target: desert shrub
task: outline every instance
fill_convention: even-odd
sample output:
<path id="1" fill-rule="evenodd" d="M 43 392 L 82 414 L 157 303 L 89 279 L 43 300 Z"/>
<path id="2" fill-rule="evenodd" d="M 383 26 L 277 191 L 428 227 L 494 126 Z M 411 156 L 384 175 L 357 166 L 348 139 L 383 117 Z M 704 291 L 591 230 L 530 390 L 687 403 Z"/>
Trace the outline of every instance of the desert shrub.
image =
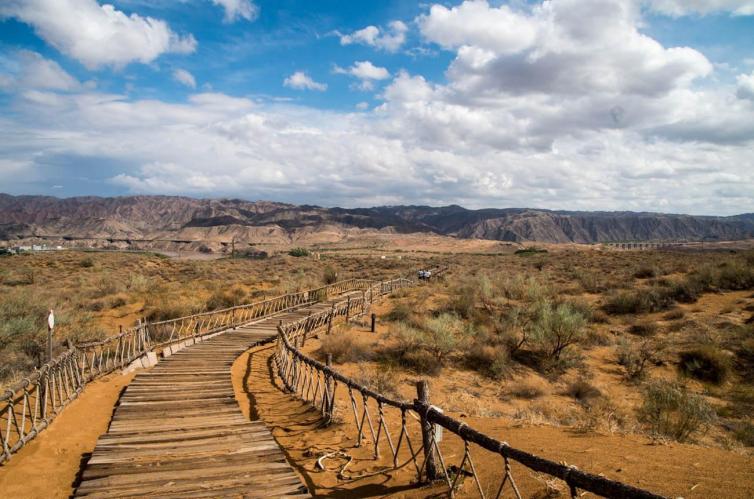
<path id="1" fill-rule="evenodd" d="M 583 271 L 583 270 L 578 273 L 576 278 L 583 290 L 589 293 L 595 294 L 604 292 L 610 287 L 604 275 L 604 274 L 588 271 Z"/>
<path id="2" fill-rule="evenodd" d="M 153 289 L 155 285 L 153 281 L 148 277 L 142 274 L 130 273 L 126 283 L 126 288 L 130 291 L 138 293 L 145 293 L 149 292 Z"/>
<path id="3" fill-rule="evenodd" d="M 526 300 L 530 302 L 536 302 L 545 298 L 551 294 L 549 288 L 539 280 L 532 276 L 526 277 L 522 274 L 518 274 L 512 278 L 506 279 L 501 282 L 501 290 L 505 297 L 515 300 Z"/>
<path id="4" fill-rule="evenodd" d="M 677 320 L 681 319 L 685 317 L 685 313 L 682 309 L 678 308 L 674 308 L 676 309 L 671 310 L 664 315 L 663 319 L 667 321 Z"/>
<path id="5" fill-rule="evenodd" d="M 593 322 L 594 310 L 592 306 L 585 300 L 581 299 L 573 299 L 565 302 L 571 307 L 571 309 L 579 314 L 588 322 Z"/>
<path id="6" fill-rule="evenodd" d="M 532 344 L 551 359 L 558 360 L 565 349 L 583 339 L 586 320 L 570 303 L 563 303 L 556 306 L 549 302 L 543 302 L 537 309 L 529 333 Z"/>
<path id="7" fill-rule="evenodd" d="M 365 342 L 354 336 L 345 332 L 337 332 L 322 337 L 320 347 L 317 354 L 322 360 L 326 359 L 328 354 L 332 354 L 332 359 L 334 363 L 355 362 L 366 360 L 370 357 L 371 349 Z"/>
<path id="8" fill-rule="evenodd" d="M 729 290 L 744 290 L 754 288 L 754 266 L 745 264 L 745 262 L 737 260 L 732 260 L 724 264 L 719 270 L 717 278 L 717 284 L 719 288 Z"/>
<path id="9" fill-rule="evenodd" d="M 680 281 L 669 281 L 667 288 L 667 296 L 678 302 L 685 303 L 695 303 L 698 299 L 700 293 L 704 290 L 692 280 L 685 279 Z"/>
<path id="10" fill-rule="evenodd" d="M 221 289 L 214 292 L 212 294 L 206 301 L 205 308 L 208 311 L 217 310 L 232 307 L 244 303 L 245 291 L 238 287 L 233 287 L 229 289 Z"/>
<path id="11" fill-rule="evenodd" d="M 578 379 L 568 384 L 565 390 L 564 394 L 573 398 L 583 404 L 587 405 L 595 399 L 599 398 L 602 394 L 600 390 L 595 387 L 585 379 Z"/>
<path id="12" fill-rule="evenodd" d="M 127 303 L 126 299 L 121 296 L 115 296 L 110 300 L 109 305 L 110 308 L 117 308 L 126 305 Z"/>
<path id="13" fill-rule="evenodd" d="M 683 374 L 698 380 L 715 384 L 721 384 L 726 380 L 730 372 L 730 362 L 727 356 L 717 348 L 710 345 L 682 352 L 680 356 L 679 368 Z"/>
<path id="14" fill-rule="evenodd" d="M 90 257 L 85 257 L 87 258 L 83 258 L 79 263 L 80 268 L 90 268 L 94 267 L 94 260 Z"/>
<path id="15" fill-rule="evenodd" d="M 209 254 L 213 252 L 213 251 L 210 247 L 205 244 L 201 244 L 197 249 L 198 252 L 205 254 Z"/>
<path id="16" fill-rule="evenodd" d="M 465 327 L 463 321 L 458 317 L 452 314 L 442 314 L 438 316 L 430 319 L 425 322 L 425 329 L 421 337 L 421 346 L 432 353 L 440 364 L 455 349 L 459 342 L 460 337 L 464 332 Z"/>
<path id="17" fill-rule="evenodd" d="M 715 419 L 714 409 L 699 395 L 689 392 L 686 387 L 680 384 L 663 381 L 655 381 L 645 386 L 643 404 L 639 411 L 640 420 L 647 424 L 652 434 L 672 438 L 680 442 L 684 442 L 695 433 L 706 430 Z"/>
<path id="18" fill-rule="evenodd" d="M 44 356 L 46 337 L 45 319 L 48 311 L 39 299 L 34 299 L 30 293 L 10 293 L 0 301 L 0 383 L 15 372 L 23 373 L 28 371 L 35 366 L 41 365 Z"/>
<path id="19" fill-rule="evenodd" d="M 655 335 L 657 331 L 657 326 L 656 322 L 652 321 L 642 321 L 632 324 L 629 328 L 630 333 L 638 336 L 647 337 Z"/>
<path id="20" fill-rule="evenodd" d="M 105 306 L 103 302 L 98 300 L 93 300 L 95 301 L 91 301 L 85 305 L 84 309 L 94 312 L 98 312 L 103 310 Z"/>
<path id="21" fill-rule="evenodd" d="M 734 435 L 737 440 L 741 442 L 744 446 L 754 447 L 754 426 L 751 422 L 745 421 L 735 423 L 734 428 Z"/>
<path id="22" fill-rule="evenodd" d="M 307 257 L 311 254 L 310 253 L 306 248 L 299 247 L 291 249 L 288 253 L 289 255 L 295 257 Z"/>
<path id="23" fill-rule="evenodd" d="M 521 382 L 511 386 L 505 393 L 516 398 L 532 400 L 540 397 L 544 395 L 544 392 L 542 388 L 534 384 L 527 382 Z"/>
<path id="24" fill-rule="evenodd" d="M 672 297 L 666 288 L 655 286 L 650 288 L 639 290 L 619 292 L 609 296 L 603 307 L 606 312 L 612 314 L 640 314 L 660 311 L 666 309 L 672 305 L 673 301 Z"/>
<path id="25" fill-rule="evenodd" d="M 394 352 L 400 360 L 408 352 L 416 349 L 421 345 L 422 339 L 422 331 L 404 322 L 398 322 L 390 326 L 388 335 L 395 340 Z"/>
<path id="26" fill-rule="evenodd" d="M 148 300 L 146 305 L 147 313 L 145 318 L 149 322 L 155 322 L 173 319 L 188 316 L 202 311 L 201 308 L 196 306 L 192 303 L 177 299 L 172 299 L 162 296 Z"/>
<path id="27" fill-rule="evenodd" d="M 390 398 L 399 399 L 400 395 L 398 389 L 399 378 L 394 368 L 390 366 L 381 366 L 378 368 L 369 368 L 363 371 L 356 377 L 356 381 L 360 384 Z"/>
<path id="28" fill-rule="evenodd" d="M 636 270 L 633 274 L 635 278 L 640 279 L 654 278 L 660 275 L 660 271 L 656 266 L 650 265 L 643 265 L 636 269 Z"/>
<path id="29" fill-rule="evenodd" d="M 338 278 L 338 274 L 336 270 L 331 266 L 326 266 L 323 272 L 323 281 L 325 285 L 336 283 Z"/>
<path id="30" fill-rule="evenodd" d="M 429 352 L 421 349 L 406 352 L 400 360 L 400 365 L 420 375 L 429 375 L 433 376 L 438 374 L 442 368 L 442 364 L 437 361 L 436 357 Z"/>
<path id="31" fill-rule="evenodd" d="M 549 252 L 545 249 L 536 247 L 535 245 L 530 247 L 524 248 L 517 250 L 513 253 L 519 256 L 529 256 L 539 254 L 544 254 Z"/>
<path id="32" fill-rule="evenodd" d="M 394 304 L 393 308 L 385 315 L 385 319 L 395 322 L 400 321 L 407 321 L 412 314 L 412 310 L 409 304 L 405 302 L 399 302 Z"/>
<path id="33" fill-rule="evenodd" d="M 632 380 L 637 380 L 643 378 L 646 373 L 646 369 L 650 363 L 654 361 L 656 349 L 651 343 L 646 342 L 636 345 L 624 338 L 622 338 L 619 343 L 616 351 L 618 364 L 624 367 L 627 379 Z"/>
<path id="34" fill-rule="evenodd" d="M 508 349 L 501 345 L 496 345 L 490 344 L 482 340 L 476 340 L 470 346 L 464 354 L 466 364 L 471 368 L 492 379 L 502 379 L 509 372 L 510 366 L 510 355 Z"/>

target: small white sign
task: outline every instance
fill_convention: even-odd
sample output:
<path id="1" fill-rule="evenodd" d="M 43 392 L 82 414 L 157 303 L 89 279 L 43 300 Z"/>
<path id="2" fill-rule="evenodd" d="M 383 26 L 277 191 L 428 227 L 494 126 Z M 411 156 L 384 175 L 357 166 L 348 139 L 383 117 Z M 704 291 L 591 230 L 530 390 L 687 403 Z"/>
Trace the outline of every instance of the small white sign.
<path id="1" fill-rule="evenodd" d="M 49 313 L 47 320 L 48 322 L 48 328 L 53 331 L 55 323 L 55 319 L 54 315 L 53 310 L 50 310 Z"/>

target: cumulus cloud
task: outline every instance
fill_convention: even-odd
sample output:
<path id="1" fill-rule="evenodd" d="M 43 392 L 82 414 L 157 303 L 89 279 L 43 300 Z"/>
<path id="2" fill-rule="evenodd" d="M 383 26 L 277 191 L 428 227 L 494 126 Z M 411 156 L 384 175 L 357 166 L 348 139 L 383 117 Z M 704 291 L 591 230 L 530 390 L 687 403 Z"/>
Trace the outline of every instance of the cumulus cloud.
<path id="1" fill-rule="evenodd" d="M 336 66 L 333 71 L 337 74 L 345 74 L 353 76 L 360 80 L 359 87 L 362 90 L 372 90 L 374 87 L 374 81 L 386 80 L 390 77 L 390 73 L 385 67 L 376 66 L 369 61 L 358 61 L 348 68 L 343 68 Z"/>
<path id="2" fill-rule="evenodd" d="M 87 89 L 17 88 L 11 96 L 15 116 L 0 116 L 0 154 L 3 164 L 25 171 L 27 180 L 37 178 L 67 157 L 71 176 L 88 157 L 111 166 L 110 183 L 125 192 L 168 193 L 272 199 L 349 206 L 408 203 L 588 209 L 625 209 L 727 214 L 754 211 L 754 107 L 747 94 L 754 75 L 740 75 L 736 85 L 715 83 L 710 62 L 694 49 L 665 46 L 639 31 L 641 11 L 634 0 L 552 0 L 529 8 L 496 7 L 484 2 L 466 2 L 454 8 L 432 7 L 417 22 L 424 38 L 453 56 L 444 81 L 440 83 L 404 70 L 392 75 L 367 60 L 336 70 L 364 82 L 386 81 L 373 110 L 334 111 L 206 93 L 192 94 L 183 103 L 130 99 Z M 473 25 L 489 17 L 524 30 L 520 38 Z"/>
<path id="3" fill-rule="evenodd" d="M 294 89 L 303 90 L 308 90 L 325 91 L 327 88 L 327 84 L 317 82 L 314 80 L 303 71 L 296 71 L 296 72 L 284 79 L 284 86 Z"/>
<path id="4" fill-rule="evenodd" d="M 255 3 L 250 0 L 212 0 L 213 5 L 221 6 L 224 10 L 224 21 L 228 23 L 236 21 L 240 19 L 244 19 L 248 21 L 254 21 L 259 15 L 259 8 Z"/>
<path id="5" fill-rule="evenodd" d="M 25 50 L 20 50 L 10 55 L 5 64 L 0 64 L 0 86 L 10 90 L 15 88 L 24 90 L 33 89 L 49 89 L 65 91 L 79 90 L 82 86 L 80 82 L 69 74 L 56 62 L 45 58 L 36 52 Z"/>
<path id="6" fill-rule="evenodd" d="M 741 99 L 746 99 L 754 101 L 754 71 L 748 75 L 742 74 L 737 77 L 737 96 Z"/>
<path id="7" fill-rule="evenodd" d="M 192 88 L 196 88 L 196 81 L 194 76 L 188 71 L 184 69 L 178 68 L 173 73 L 173 78 L 180 83 L 188 87 Z"/>
<path id="8" fill-rule="evenodd" d="M 344 34 L 340 35 L 340 45 L 361 44 L 371 46 L 389 52 L 395 52 L 405 43 L 408 30 L 408 26 L 402 21 L 397 20 L 391 22 L 386 29 L 381 29 L 377 26 L 371 25 L 349 34 Z"/>
<path id="9" fill-rule="evenodd" d="M 38 35 L 61 52 L 75 59 L 91 69 L 109 65 L 119 67 L 135 61 L 149 63 L 165 52 L 189 53 L 194 51 L 197 43 L 192 35 L 179 35 L 173 32 L 164 21 L 135 14 L 128 15 L 109 4 L 100 5 L 94 0 L 9 0 L 0 5 L 0 16 L 16 18 L 32 26 Z"/>
<path id="10" fill-rule="evenodd" d="M 682 16 L 692 14 L 706 14 L 718 12 L 729 12 L 735 15 L 754 15 L 754 0 L 645 0 L 644 3 L 651 9 L 657 12 L 673 16 Z"/>

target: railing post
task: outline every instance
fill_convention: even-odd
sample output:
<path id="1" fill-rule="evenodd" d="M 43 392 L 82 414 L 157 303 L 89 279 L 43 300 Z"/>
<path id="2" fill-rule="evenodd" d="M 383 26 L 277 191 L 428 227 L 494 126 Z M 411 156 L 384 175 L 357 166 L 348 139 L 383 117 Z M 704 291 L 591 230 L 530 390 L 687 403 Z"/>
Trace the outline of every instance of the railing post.
<path id="1" fill-rule="evenodd" d="M 350 295 L 347 300 L 346 319 L 345 319 L 347 324 L 348 323 L 350 319 L 351 298 Z"/>
<path id="2" fill-rule="evenodd" d="M 427 419 L 425 414 L 421 414 L 421 422 L 423 449 L 426 463 L 426 472 L 427 480 L 430 481 L 437 479 L 437 470 L 435 460 L 433 445 L 432 424 Z M 429 383 L 425 380 L 416 381 L 417 394 L 417 398 L 423 407 L 429 407 L 430 403 L 429 398 Z"/>
<path id="3" fill-rule="evenodd" d="M 332 419 L 332 411 L 334 403 L 333 384 L 332 377 L 328 374 L 326 374 L 326 408 L 325 417 L 326 423 L 330 423 Z M 326 359 L 326 365 L 331 368 L 332 365 L 332 354 L 328 352 Z"/>
<path id="4" fill-rule="evenodd" d="M 325 334 L 329 335 L 331 333 L 333 318 L 334 320 L 335 310 L 335 304 L 332 304 L 332 309 L 329 315 L 328 320 L 327 329 L 327 333 Z"/>
<path id="5" fill-rule="evenodd" d="M 376 330 L 376 315 L 377 314 L 373 313 L 371 315 L 371 325 L 370 330 L 373 334 Z"/>

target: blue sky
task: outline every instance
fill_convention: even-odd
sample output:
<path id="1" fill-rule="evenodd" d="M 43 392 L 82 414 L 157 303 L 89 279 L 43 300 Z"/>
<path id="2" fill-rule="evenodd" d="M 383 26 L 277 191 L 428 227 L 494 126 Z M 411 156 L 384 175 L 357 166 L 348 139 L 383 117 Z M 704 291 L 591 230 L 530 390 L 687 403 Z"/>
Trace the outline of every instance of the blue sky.
<path id="1" fill-rule="evenodd" d="M 525 206 L 566 209 L 645 210 L 723 215 L 754 210 L 754 0 L 553 0 L 548 2 L 461 0 L 433 3 L 390 0 L 369 2 L 270 0 L 120 0 L 109 5 L 95 0 L 7 0 L 0 4 L 0 191 L 16 194 L 81 195 L 178 194 L 202 197 L 236 197 L 347 206 L 457 203 L 471 207 Z"/>

